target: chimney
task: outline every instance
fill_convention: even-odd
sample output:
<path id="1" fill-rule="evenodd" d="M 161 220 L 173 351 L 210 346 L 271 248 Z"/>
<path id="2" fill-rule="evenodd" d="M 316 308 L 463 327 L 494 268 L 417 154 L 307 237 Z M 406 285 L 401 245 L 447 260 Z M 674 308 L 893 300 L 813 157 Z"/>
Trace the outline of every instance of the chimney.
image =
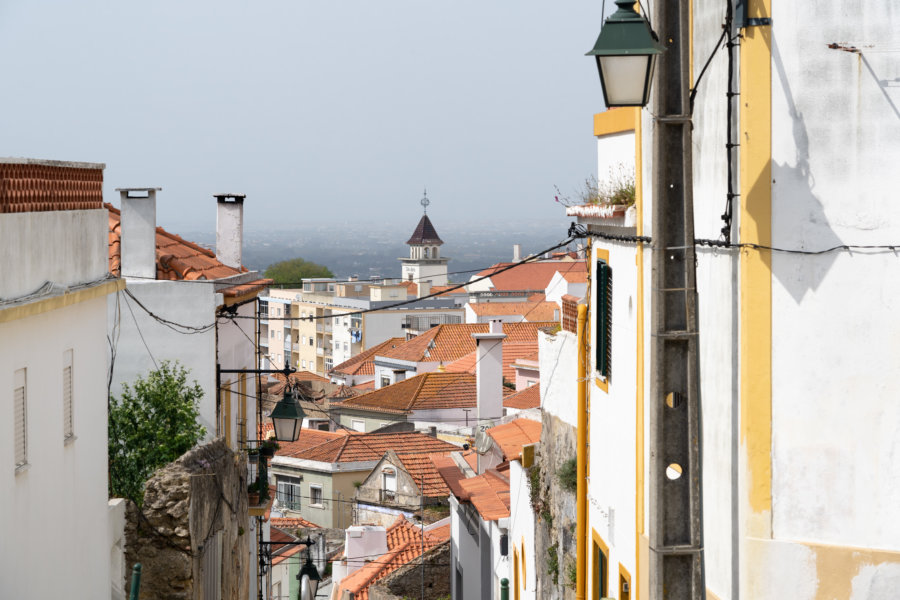
<path id="1" fill-rule="evenodd" d="M 521 245 L 519 244 L 514 244 L 513 247 L 513 262 L 519 262 L 521 259 Z"/>
<path id="2" fill-rule="evenodd" d="M 157 272 L 156 259 L 156 192 L 162 188 L 115 188 L 120 193 L 121 209 L 121 220 L 120 227 L 121 275 L 125 278 L 131 277 L 149 279 L 156 279 Z"/>
<path id="3" fill-rule="evenodd" d="M 242 264 L 243 218 L 243 203 L 246 195 L 238 194 L 214 194 L 217 203 L 216 260 L 233 268 L 240 269 Z"/>
<path id="4" fill-rule="evenodd" d="M 502 342 L 507 336 L 502 331 L 502 320 L 490 320 L 488 333 L 478 333 L 472 334 L 477 346 L 476 381 L 477 404 L 476 415 L 479 425 L 485 425 L 490 426 L 494 420 L 499 420 L 502 415 L 503 384 L 502 377 Z M 483 472 L 479 467 L 479 473 Z"/>
<path id="5" fill-rule="evenodd" d="M 422 281 L 418 282 L 418 292 L 417 297 L 421 298 L 430 294 L 431 294 L 432 283 L 429 279 L 428 281 Z"/>

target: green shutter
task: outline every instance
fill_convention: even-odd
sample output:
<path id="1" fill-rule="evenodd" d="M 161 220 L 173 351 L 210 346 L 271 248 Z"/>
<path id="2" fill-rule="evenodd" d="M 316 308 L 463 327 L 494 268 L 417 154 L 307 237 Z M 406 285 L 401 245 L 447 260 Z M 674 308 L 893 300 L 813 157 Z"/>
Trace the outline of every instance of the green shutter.
<path id="1" fill-rule="evenodd" d="M 595 338 L 596 342 L 596 367 L 599 373 L 608 379 L 610 377 L 611 367 L 612 285 L 612 274 L 610 266 L 604 261 L 597 261 L 597 306 Z"/>

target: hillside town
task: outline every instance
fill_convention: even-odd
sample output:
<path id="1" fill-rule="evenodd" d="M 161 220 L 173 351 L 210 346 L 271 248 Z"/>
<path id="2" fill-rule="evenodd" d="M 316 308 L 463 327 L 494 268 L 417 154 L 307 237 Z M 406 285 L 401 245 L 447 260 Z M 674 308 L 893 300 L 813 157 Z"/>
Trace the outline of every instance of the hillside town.
<path id="1" fill-rule="evenodd" d="M 900 155 L 900 116 L 891 89 L 900 78 L 889 49 L 839 40 L 875 40 L 897 17 L 877 23 L 861 9 L 834 14 L 760 0 L 723 8 L 703 0 L 654 9 L 652 22 L 632 0 L 617 0 L 594 48 L 606 109 L 585 116 L 585 135 L 593 136 L 595 173 L 584 194 L 557 198 L 559 243 L 535 250 L 526 239 L 508 249 L 508 259 L 471 272 L 456 272 L 432 206 L 455 201 L 433 193 L 397 200 L 407 251 L 391 276 L 306 277 L 282 282 L 244 264 L 246 218 L 256 210 L 252 194 L 211 190 L 202 202 L 217 225 L 212 249 L 160 226 L 157 213 L 184 200 L 160 187 L 107 187 L 104 163 L 0 157 L 0 397 L 3 401 L 0 598 L 243 600 L 631 600 L 892 599 L 900 597 L 900 348 L 899 205 L 893 198 Z M 619 83 L 607 61 L 625 56 L 647 67 Z"/>

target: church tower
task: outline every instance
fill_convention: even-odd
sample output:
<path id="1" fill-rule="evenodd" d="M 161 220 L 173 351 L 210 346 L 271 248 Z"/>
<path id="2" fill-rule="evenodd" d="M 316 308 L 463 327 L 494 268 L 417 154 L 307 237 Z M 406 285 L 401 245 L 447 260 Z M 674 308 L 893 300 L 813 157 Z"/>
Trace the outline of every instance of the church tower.
<path id="1" fill-rule="evenodd" d="M 410 238 L 406 243 L 410 246 L 410 253 L 408 258 L 400 258 L 402 265 L 402 279 L 418 282 L 430 281 L 432 285 L 444 286 L 448 283 L 448 258 L 440 256 L 440 247 L 443 243 L 427 215 L 427 207 L 430 203 L 426 192 L 420 203 L 423 207 L 423 215 Z"/>

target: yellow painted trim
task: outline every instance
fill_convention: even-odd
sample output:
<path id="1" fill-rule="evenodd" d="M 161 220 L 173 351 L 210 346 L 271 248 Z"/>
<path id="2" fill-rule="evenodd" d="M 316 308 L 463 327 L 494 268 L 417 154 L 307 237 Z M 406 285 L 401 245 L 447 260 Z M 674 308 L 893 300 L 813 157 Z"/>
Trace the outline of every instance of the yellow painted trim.
<path id="1" fill-rule="evenodd" d="M 635 431 L 636 435 L 635 450 L 636 455 L 635 470 L 635 502 L 636 506 L 635 517 L 635 582 L 640 583 L 641 562 L 640 557 L 640 537 L 644 530 L 644 391 L 644 298 L 643 289 L 644 275 L 643 242 L 637 242 L 636 249 L 637 283 L 636 298 L 637 309 L 636 320 L 636 395 L 635 402 L 636 416 Z M 637 110 L 635 122 L 635 188 L 636 232 L 638 236 L 643 235 L 642 147 L 642 131 L 641 112 Z M 632 585 L 631 599 L 639 598 L 637 585 Z"/>
<path id="2" fill-rule="evenodd" d="M 588 442 L 587 433 L 588 418 L 586 400 L 588 358 L 586 348 L 588 307 L 581 303 L 577 308 L 577 371 L 576 375 L 577 395 L 577 426 L 576 430 L 577 440 L 576 456 L 577 462 L 576 517 L 576 600 L 585 600 L 587 559 L 587 485 L 586 472 L 587 446 Z"/>
<path id="3" fill-rule="evenodd" d="M 12 321 L 41 314 L 107 295 L 118 292 L 126 287 L 125 279 L 114 279 L 96 285 L 44 299 L 13 306 L 0 310 L 0 323 Z"/>
<path id="4" fill-rule="evenodd" d="M 771 536 L 772 482 L 771 446 L 772 434 L 772 310 L 771 251 L 744 249 L 740 256 L 740 365 L 741 441 L 746 458 L 746 477 L 751 524 L 747 534 L 763 538 Z M 771 27 L 753 27 L 743 29 L 744 38 L 741 45 L 740 98 L 740 242 L 772 245 L 771 151 Z M 770 16 L 770 0 L 756 0 L 748 4 L 748 16 Z"/>
<path id="5" fill-rule="evenodd" d="M 610 256 L 609 251 L 598 247 L 595 252 L 595 264 L 597 260 L 603 260 L 609 264 L 610 262 Z M 605 380 L 600 377 L 594 377 L 595 384 L 599 389 L 608 394 L 609 392 L 609 379 Z M 595 311 L 595 314 L 599 314 L 599 311 Z M 592 369 L 594 372 L 596 369 Z"/>
<path id="6" fill-rule="evenodd" d="M 635 597 L 633 593 L 634 589 L 632 585 L 631 575 L 620 562 L 619 567 L 620 582 L 618 586 L 619 592 L 618 596 L 619 600 L 623 600 L 625 598 L 631 600 Z M 623 579 L 627 583 L 629 590 L 627 594 L 622 590 L 622 586 L 621 584 Z"/>
<path id="7" fill-rule="evenodd" d="M 600 136 L 627 132 L 635 130 L 635 114 L 640 115 L 640 108 L 636 107 L 621 107 L 608 110 L 594 115 L 594 136 Z"/>
<path id="8" fill-rule="evenodd" d="M 595 546 L 592 550 L 591 556 L 592 574 L 592 598 L 600 598 L 607 597 L 608 593 L 609 577 L 609 548 L 597 531 L 592 528 L 592 540 Z M 596 562 L 594 552 L 598 550 L 604 556 L 607 570 L 604 580 L 605 585 L 600 590 L 599 579 L 599 572 L 594 571 L 593 566 Z"/>
<path id="9" fill-rule="evenodd" d="M 524 537 L 523 535 L 521 539 L 522 541 L 521 565 L 522 579 L 522 589 L 527 591 L 527 569 L 526 571 L 527 562 L 526 557 L 527 559 L 526 546 Z"/>

